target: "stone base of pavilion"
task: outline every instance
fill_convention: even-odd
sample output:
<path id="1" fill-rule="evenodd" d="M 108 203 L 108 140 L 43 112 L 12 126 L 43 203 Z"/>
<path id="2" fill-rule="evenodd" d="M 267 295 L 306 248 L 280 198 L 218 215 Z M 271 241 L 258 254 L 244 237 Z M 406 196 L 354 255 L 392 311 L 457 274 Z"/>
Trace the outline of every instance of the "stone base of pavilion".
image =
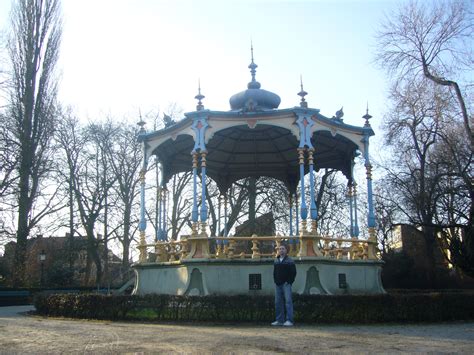
<path id="1" fill-rule="evenodd" d="M 283 240 L 290 242 L 290 254 L 295 261 L 297 269 L 297 274 L 292 291 L 298 294 L 325 294 L 329 295 L 348 294 L 378 294 L 385 293 L 381 281 L 381 271 L 383 263 L 375 257 L 375 241 L 369 240 L 327 238 L 311 235 L 303 235 L 297 238 L 283 237 L 217 237 L 210 238 L 203 234 L 173 242 L 159 242 L 152 244 L 144 244 L 144 237 L 140 245 L 140 262 L 133 266 L 137 276 L 133 294 L 142 295 L 151 294 L 190 295 L 274 295 L 273 268 L 274 251 Z"/>

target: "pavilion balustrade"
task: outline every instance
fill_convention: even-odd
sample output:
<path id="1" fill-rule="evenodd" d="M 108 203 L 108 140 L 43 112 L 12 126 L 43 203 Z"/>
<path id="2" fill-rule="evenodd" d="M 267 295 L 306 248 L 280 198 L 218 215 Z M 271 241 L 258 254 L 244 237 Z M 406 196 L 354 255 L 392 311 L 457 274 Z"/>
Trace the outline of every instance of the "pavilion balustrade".
<path id="1" fill-rule="evenodd" d="M 367 240 L 352 238 L 338 238 L 322 236 L 301 236 L 297 238 L 286 236 L 259 236 L 255 235 L 248 237 L 228 237 L 184 236 L 178 241 L 158 241 L 152 244 L 140 243 L 138 247 L 140 254 L 139 263 L 181 262 L 186 260 L 199 259 L 255 260 L 276 258 L 278 248 L 282 242 L 287 242 L 289 246 L 289 255 L 293 257 L 304 258 L 318 257 L 323 259 L 352 260 L 372 260 L 377 259 L 376 252 L 376 242 L 371 239 Z M 305 249 L 301 247 L 302 243 L 307 245 Z M 307 244 L 308 240 L 312 243 Z M 296 238 L 298 242 L 294 243 Z"/>

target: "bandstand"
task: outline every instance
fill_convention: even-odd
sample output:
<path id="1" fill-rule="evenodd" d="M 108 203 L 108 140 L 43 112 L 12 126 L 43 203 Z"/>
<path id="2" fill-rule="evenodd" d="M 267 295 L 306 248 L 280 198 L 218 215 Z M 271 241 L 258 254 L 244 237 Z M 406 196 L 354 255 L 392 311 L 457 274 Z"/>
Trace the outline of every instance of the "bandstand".
<path id="1" fill-rule="evenodd" d="M 139 261 L 133 266 L 137 275 L 134 294 L 147 294 L 151 293 L 185 295 L 234 294 L 274 294 L 272 274 L 274 250 L 283 240 L 289 242 L 291 255 L 295 259 L 298 274 L 292 289 L 300 294 L 371 294 L 384 293 L 380 278 L 382 263 L 376 256 L 375 218 L 372 197 L 371 164 L 369 158 L 369 139 L 374 133 L 370 125 L 368 112 L 363 116 L 365 123 L 362 128 L 343 123 L 342 110 L 331 118 L 323 116 L 318 109 L 309 108 L 305 98 L 307 94 L 301 85 L 299 106 L 286 109 L 278 109 L 281 97 L 263 89 L 257 79 L 252 49 L 251 79 L 246 90 L 230 97 L 231 111 L 213 111 L 204 108 L 199 87 L 197 111 L 184 114 L 186 118 L 159 131 L 146 132 L 143 120 L 138 138 L 143 144 L 143 168 L 141 174 L 141 203 Z M 222 235 L 210 235 L 207 224 L 206 178 L 213 179 L 222 195 L 226 209 L 226 194 L 232 184 L 243 178 L 263 176 L 278 179 L 285 184 L 289 197 L 290 235 L 252 235 L 239 237 L 229 236 L 226 229 Z M 176 241 L 168 241 L 166 235 L 165 201 L 161 200 L 159 224 L 152 243 L 146 236 L 145 189 L 145 173 L 149 159 L 153 155 L 157 156 L 162 168 L 162 188 L 173 175 L 181 172 L 192 171 L 192 232 Z M 350 224 L 347 237 L 341 238 L 319 235 L 317 231 L 318 208 L 316 204 L 314 171 L 323 168 L 337 169 L 347 177 L 348 185 Z M 364 157 L 366 170 L 368 239 L 359 238 L 357 195 L 353 172 L 356 158 L 360 153 Z"/>

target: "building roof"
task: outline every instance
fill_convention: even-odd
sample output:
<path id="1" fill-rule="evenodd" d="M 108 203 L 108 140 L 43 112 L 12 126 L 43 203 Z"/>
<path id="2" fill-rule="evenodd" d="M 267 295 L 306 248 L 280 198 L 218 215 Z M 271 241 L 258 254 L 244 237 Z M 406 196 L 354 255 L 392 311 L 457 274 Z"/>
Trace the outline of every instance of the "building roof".
<path id="1" fill-rule="evenodd" d="M 251 80 L 247 86 L 247 90 L 238 93 L 232 96 L 229 101 L 230 102 L 231 110 L 244 111 L 260 111 L 277 109 L 281 101 L 280 97 L 276 94 L 267 90 L 261 89 L 261 84 L 255 79 L 257 64 L 254 63 L 253 52 L 253 46 L 251 46 L 251 62 L 248 67 L 251 72 Z"/>
<path id="2" fill-rule="evenodd" d="M 235 181 L 250 176 L 267 176 L 283 181 L 291 191 L 295 191 L 299 177 L 297 148 L 300 144 L 300 129 L 296 120 L 303 120 L 310 128 L 310 139 L 314 149 L 314 166 L 316 170 L 325 168 L 338 169 L 351 180 L 352 161 L 354 157 L 365 149 L 364 139 L 375 134 L 370 126 L 358 127 L 346 124 L 342 120 L 342 108 L 335 117 L 329 118 L 321 114 L 318 109 L 308 108 L 303 96 L 307 95 L 302 86 L 299 94 L 302 99 L 299 107 L 277 109 L 281 100 L 278 95 L 262 89 L 260 84 L 255 80 L 255 70 L 257 66 L 254 62 L 252 48 L 252 61 L 250 65 L 252 79 L 246 90 L 232 96 L 230 100 L 231 111 L 214 111 L 205 109 L 201 101 L 204 97 L 199 90 L 197 111 L 185 113 L 185 118 L 173 125 L 160 130 L 148 133 L 142 131 L 138 139 L 145 143 L 145 156 L 157 155 L 163 167 L 164 182 L 168 181 L 174 174 L 192 170 L 192 153 L 195 149 L 196 122 L 204 120 L 207 124 L 204 140 L 207 157 L 207 175 L 212 178 L 223 192 Z M 309 171 L 306 165 L 305 174 Z"/>

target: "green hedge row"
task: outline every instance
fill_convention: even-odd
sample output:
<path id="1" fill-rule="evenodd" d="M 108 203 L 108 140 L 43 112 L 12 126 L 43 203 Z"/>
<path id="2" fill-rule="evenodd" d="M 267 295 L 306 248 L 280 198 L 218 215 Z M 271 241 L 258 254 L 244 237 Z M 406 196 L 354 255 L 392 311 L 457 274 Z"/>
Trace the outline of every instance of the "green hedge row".
<path id="1" fill-rule="evenodd" d="M 40 294 L 35 297 L 34 303 L 38 313 L 42 315 L 112 320 L 189 321 L 256 322 L 267 322 L 274 320 L 274 298 L 269 296 L 180 296 L 158 295 L 134 296 L 111 296 L 91 294 L 66 294 L 44 295 Z M 346 295 L 342 296 L 294 295 L 295 321 L 299 323 L 365 323 L 388 322 L 430 322 L 474 319 L 474 295 L 466 293 L 431 293 L 427 294 L 393 294 L 366 296 Z"/>

